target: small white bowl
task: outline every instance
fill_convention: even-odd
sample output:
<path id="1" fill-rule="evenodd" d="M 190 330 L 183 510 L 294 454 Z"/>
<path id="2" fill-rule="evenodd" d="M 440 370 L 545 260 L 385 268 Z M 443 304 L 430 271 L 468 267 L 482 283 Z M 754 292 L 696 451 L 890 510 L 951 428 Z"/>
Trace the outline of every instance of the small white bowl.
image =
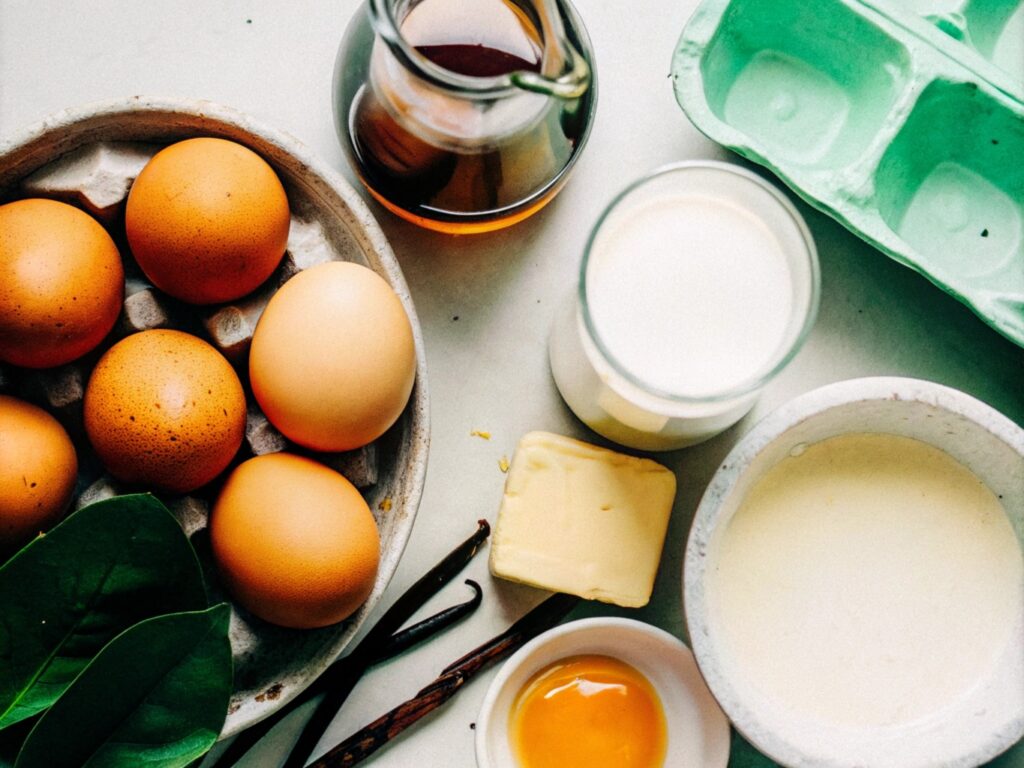
<path id="1" fill-rule="evenodd" d="M 725 768 L 728 762 L 730 739 L 728 722 L 702 679 L 689 649 L 679 640 L 665 631 L 634 620 L 618 618 L 592 618 L 575 621 L 552 629 L 529 642 L 505 663 L 489 688 L 476 723 L 476 757 L 479 768 L 516 768 L 518 764 L 513 755 L 508 730 L 510 712 L 517 695 L 531 676 L 544 667 L 566 657 L 584 654 L 596 654 L 614 657 L 634 667 L 648 679 L 661 700 L 667 724 L 667 751 L 664 765 L 674 768 Z"/>
<path id="2" fill-rule="evenodd" d="M 683 564 L 685 613 L 696 660 L 709 687 L 737 729 L 760 750 L 782 764 L 793 767 L 856 768 L 863 766 L 903 768 L 967 768 L 983 764 L 1008 748 L 1024 735 L 1024 607 L 1003 653 L 966 693 L 929 716 L 900 725 L 858 726 L 830 724 L 777 705 L 745 683 L 737 667 L 723 653 L 706 580 L 715 565 L 723 533 L 750 487 L 771 467 L 800 447 L 845 433 L 885 433 L 913 438 L 939 448 L 968 468 L 999 497 L 1019 540 L 1024 547 L 1024 430 L 987 405 L 959 391 L 929 382 L 903 378 L 866 378 L 831 384 L 796 398 L 767 416 L 733 449 L 714 476 L 696 512 Z"/>

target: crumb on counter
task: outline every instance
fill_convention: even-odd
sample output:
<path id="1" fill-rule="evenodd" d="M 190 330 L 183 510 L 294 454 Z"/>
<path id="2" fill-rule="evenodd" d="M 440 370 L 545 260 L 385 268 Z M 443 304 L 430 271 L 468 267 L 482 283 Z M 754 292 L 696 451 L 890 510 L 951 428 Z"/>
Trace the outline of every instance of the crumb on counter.
<path id="1" fill-rule="evenodd" d="M 491 440 L 491 433 L 488 431 L 475 430 L 471 430 L 469 434 L 471 436 L 480 438 L 486 440 Z"/>
<path id="2" fill-rule="evenodd" d="M 507 456 L 503 455 L 498 461 L 498 465 L 502 473 L 507 473 L 510 467 L 510 463 Z"/>
<path id="3" fill-rule="evenodd" d="M 379 502 L 378 507 L 379 510 L 387 512 L 392 508 L 392 502 L 391 497 L 387 496 Z"/>

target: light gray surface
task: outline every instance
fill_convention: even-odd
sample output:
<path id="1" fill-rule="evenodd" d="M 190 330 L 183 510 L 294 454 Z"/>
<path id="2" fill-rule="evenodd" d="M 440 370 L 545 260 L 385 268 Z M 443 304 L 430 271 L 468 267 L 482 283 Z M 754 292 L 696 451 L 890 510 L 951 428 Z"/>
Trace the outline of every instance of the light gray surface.
<path id="1" fill-rule="evenodd" d="M 587 230 L 609 199 L 633 178 L 665 162 L 696 157 L 732 159 L 692 128 L 674 102 L 668 71 L 674 44 L 696 1 L 684 0 L 579 0 L 577 5 L 594 41 L 601 87 L 597 121 L 591 141 L 568 186 L 549 208 L 516 228 L 492 235 L 458 238 L 420 231 L 373 206 L 404 270 L 423 326 L 431 388 L 432 453 L 423 500 L 407 553 L 383 602 L 388 603 L 473 529 L 476 518 L 495 515 L 504 481 L 497 463 L 529 429 L 545 429 L 593 439 L 560 402 L 546 367 L 545 339 L 557 305 L 572 287 Z M 357 3 L 352 0 L 290 2 L 79 0 L 0 0 L 0 132 L 6 133 L 58 109 L 90 100 L 140 93 L 204 97 L 233 106 L 298 137 L 328 162 L 343 167 L 330 112 L 330 81 L 337 44 Z M 818 325 L 794 363 L 769 386 L 751 416 L 708 444 L 661 457 L 679 476 L 680 489 L 653 601 L 647 609 L 627 613 L 680 635 L 683 627 L 679 578 L 686 531 L 705 484 L 733 442 L 770 408 L 821 384 L 855 376 L 897 374 L 930 379 L 965 390 L 1024 423 L 1024 351 L 998 336 L 965 308 L 920 277 L 859 242 L 836 223 L 798 203 L 816 239 L 822 261 L 823 293 Z M 324 748 L 417 691 L 450 661 L 502 629 L 543 596 L 530 588 L 491 582 L 483 554 L 466 571 L 486 588 L 484 607 L 461 627 L 366 677 L 328 733 Z M 473 768 L 473 722 L 487 686 L 486 674 L 444 709 L 379 755 L 372 765 L 384 767 Z M 269 767 L 289 736 L 283 730 L 246 764 Z M 469 591 L 453 585 L 428 610 L 466 598 Z M 469 436 L 472 429 L 491 431 L 491 441 Z"/>

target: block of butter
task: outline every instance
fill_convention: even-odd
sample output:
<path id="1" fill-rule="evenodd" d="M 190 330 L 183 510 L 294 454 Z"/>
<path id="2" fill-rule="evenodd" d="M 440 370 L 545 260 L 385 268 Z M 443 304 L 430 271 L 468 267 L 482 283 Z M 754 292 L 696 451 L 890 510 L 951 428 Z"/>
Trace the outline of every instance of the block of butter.
<path id="1" fill-rule="evenodd" d="M 644 606 L 650 599 L 677 485 L 673 473 L 653 461 L 624 455 L 562 436 L 543 432 L 530 432 L 519 441 L 508 475 L 490 552 L 490 570 L 496 576 L 550 590 L 630 607 Z"/>

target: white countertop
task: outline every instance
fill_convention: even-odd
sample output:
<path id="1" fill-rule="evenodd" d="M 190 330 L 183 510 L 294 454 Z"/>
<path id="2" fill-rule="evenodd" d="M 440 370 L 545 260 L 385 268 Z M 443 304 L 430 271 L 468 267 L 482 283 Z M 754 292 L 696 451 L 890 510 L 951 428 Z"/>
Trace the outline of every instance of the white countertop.
<path id="1" fill-rule="evenodd" d="M 628 181 L 661 164 L 687 158 L 723 158 L 740 162 L 696 132 L 676 105 L 668 75 L 672 50 L 696 0 L 576 0 L 596 50 L 600 92 L 597 121 L 589 144 L 567 188 L 547 209 L 516 227 L 487 236 L 451 237 L 419 230 L 371 204 L 403 267 L 424 329 L 431 396 L 431 453 L 425 491 L 411 540 L 382 608 L 472 531 L 479 517 L 494 519 L 504 479 L 497 462 L 530 429 L 547 429 L 602 443 L 565 408 L 547 371 L 546 338 L 556 307 L 574 286 L 583 243 L 601 209 Z M 259 1 L 0 0 L 0 133 L 6 134 L 61 108 L 100 99 L 138 94 L 202 97 L 233 106 L 297 137 L 352 178 L 333 131 L 330 84 L 337 44 L 358 3 L 354 0 Z M 929 379 L 967 391 L 1024 424 L 1024 352 L 984 325 L 969 310 L 919 276 L 864 244 L 827 217 L 798 202 L 817 241 L 824 281 L 820 317 L 805 347 L 743 422 L 711 442 L 658 459 L 678 473 L 679 490 L 653 600 L 643 611 L 620 611 L 682 635 L 680 568 L 688 526 L 704 487 L 723 456 L 755 420 L 790 397 L 831 381 L 867 375 L 904 375 Z M 438 639 L 367 674 L 328 732 L 321 751 L 417 691 L 451 661 L 503 629 L 545 595 L 533 589 L 492 581 L 482 553 L 464 573 L 485 585 L 485 602 L 476 615 Z M 472 725 L 493 670 L 474 682 L 452 702 L 377 755 L 375 766 L 474 767 Z M 297 713 L 244 764 L 272 767 L 300 721 Z M 453 584 L 425 612 L 466 598 L 469 590 Z M 489 442 L 469 435 L 473 429 L 491 432 Z M 612 612 L 596 604 L 575 614 Z"/>

